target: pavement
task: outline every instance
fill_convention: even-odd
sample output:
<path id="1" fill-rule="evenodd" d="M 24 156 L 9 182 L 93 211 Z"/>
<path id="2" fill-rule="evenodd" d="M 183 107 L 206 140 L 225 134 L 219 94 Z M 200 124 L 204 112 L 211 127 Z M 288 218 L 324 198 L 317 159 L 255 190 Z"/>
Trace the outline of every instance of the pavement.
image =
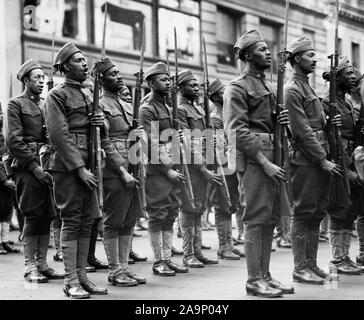
<path id="1" fill-rule="evenodd" d="M 235 261 L 219 260 L 219 264 L 206 266 L 202 269 L 190 269 L 187 274 L 178 274 L 174 277 L 161 277 L 152 274 L 152 268 L 153 258 L 147 231 L 136 231 L 143 236 L 134 238 L 133 249 L 141 255 L 148 257 L 148 261 L 131 265 L 131 269 L 138 274 L 147 278 L 147 284 L 140 285 L 133 287 L 120 288 L 107 284 L 107 270 L 99 270 L 94 273 L 88 273 L 89 279 L 97 284 L 108 287 L 108 294 L 101 296 L 92 296 L 92 300 L 262 300 L 262 298 L 247 296 L 244 288 L 247 274 L 245 258 Z M 322 286 L 293 283 L 292 278 L 293 261 L 291 249 L 277 248 L 276 252 L 272 252 L 271 263 L 271 274 L 282 282 L 294 285 L 295 293 L 275 300 L 364 300 L 364 274 L 355 276 L 346 276 L 340 275 L 339 281 L 329 282 Z M 69 300 L 62 291 L 63 280 L 52 280 L 45 284 L 29 284 L 23 280 L 23 268 L 24 264 L 23 253 L 15 254 L 0 255 L 0 300 Z M 216 229 L 203 232 L 203 243 L 211 245 L 211 250 L 204 250 L 205 255 L 211 258 L 215 258 L 218 247 Z M 328 242 L 319 244 L 318 265 L 327 271 L 330 258 L 329 246 Z M 54 248 L 50 248 L 48 252 L 48 264 L 61 273 L 63 269 L 63 263 L 53 261 Z M 106 257 L 103 247 L 102 241 L 97 241 L 96 256 L 106 261 Z M 358 251 L 358 241 L 354 238 L 351 248 L 351 254 L 353 261 Z M 174 246 L 180 250 L 182 244 L 182 240 L 174 234 Z M 11 231 L 11 239 L 17 242 L 18 231 Z M 173 261 L 182 265 L 182 256 L 174 256 Z M 238 230 L 234 229 L 232 234 L 236 235 Z M 241 250 L 244 246 L 238 246 Z"/>

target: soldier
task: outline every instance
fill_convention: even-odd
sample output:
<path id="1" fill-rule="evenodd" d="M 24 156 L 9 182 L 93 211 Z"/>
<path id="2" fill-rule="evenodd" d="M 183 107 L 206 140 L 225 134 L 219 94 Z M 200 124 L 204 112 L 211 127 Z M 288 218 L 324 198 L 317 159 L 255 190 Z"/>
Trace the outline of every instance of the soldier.
<path id="1" fill-rule="evenodd" d="M 137 210 L 136 201 L 134 195 L 136 191 L 135 186 L 137 181 L 128 171 L 129 163 L 128 156 L 130 145 L 128 138 L 133 119 L 133 110 L 131 105 L 126 103 L 119 98 L 119 93 L 124 85 L 120 71 L 117 67 L 109 58 L 105 58 L 100 68 L 100 72 L 102 76 L 102 83 L 104 90 L 103 96 L 100 100 L 100 106 L 104 113 L 105 117 L 109 124 L 108 135 L 112 144 L 124 160 L 123 165 L 121 168 L 122 174 L 105 166 L 104 173 L 105 213 L 104 224 L 104 245 L 109 265 L 109 269 L 108 282 L 116 286 L 132 286 L 146 283 L 146 279 L 138 276 L 128 268 L 128 258 L 131 246 L 132 234 L 137 217 L 141 210 Z M 142 135 L 142 131 L 140 127 L 136 134 Z"/>
<path id="2" fill-rule="evenodd" d="M 180 219 L 183 241 L 183 249 L 184 253 L 183 262 L 187 267 L 196 268 L 200 268 L 208 264 L 217 264 L 218 260 L 213 260 L 208 258 L 203 255 L 201 250 L 202 242 L 202 215 L 205 211 L 207 206 L 208 192 L 208 183 L 217 183 L 221 184 L 221 177 L 210 170 L 207 170 L 205 158 L 205 149 L 202 145 L 201 138 L 192 135 L 191 139 L 187 138 L 191 143 L 191 155 L 193 155 L 192 164 L 188 165 L 191 180 L 195 203 L 195 211 L 193 211 L 182 204 Z M 206 127 L 205 111 L 195 102 L 198 100 L 199 88 L 197 81 L 191 70 L 187 69 L 180 72 L 179 77 L 179 87 L 180 97 L 178 109 L 178 116 L 180 123 L 180 128 L 183 129 L 197 130 L 202 134 Z"/>
<path id="3" fill-rule="evenodd" d="M 132 98 L 129 90 L 127 86 L 125 85 L 123 85 L 123 87 L 120 92 L 120 99 L 130 104 L 132 104 Z"/>
<path id="4" fill-rule="evenodd" d="M 90 91 L 81 84 L 87 79 L 88 67 L 86 59 L 80 50 L 72 43 L 67 43 L 57 53 L 54 68 L 65 76 L 64 83 L 52 89 L 47 96 L 45 106 L 46 124 L 48 129 L 50 142 L 55 151 L 50 158 L 49 169 L 54 179 L 55 185 L 55 199 L 59 208 L 62 221 L 61 242 L 66 276 L 63 290 L 66 295 L 72 298 L 89 298 L 91 294 L 107 294 L 107 289 L 95 285 L 87 278 L 86 267 L 89 248 L 91 227 L 93 222 L 90 211 L 91 190 L 97 187 L 97 178 L 88 169 L 90 158 L 88 148 L 91 125 L 100 126 L 105 132 L 103 115 L 99 113 L 94 116 L 89 116 L 92 112 L 92 97 Z M 101 142 L 106 154 L 106 165 L 115 170 L 121 167 L 124 160 L 104 137 Z"/>
<path id="5" fill-rule="evenodd" d="M 340 167 L 327 159 L 328 146 L 324 131 L 326 123 L 323 108 L 318 97 L 308 82 L 308 74 L 314 72 L 317 62 L 312 40 L 305 37 L 301 37 L 288 43 L 289 61 L 293 69 L 293 74 L 284 87 L 285 105 L 289 107 L 290 123 L 293 137 L 292 141 L 293 155 L 291 160 L 293 172 L 292 176 L 294 211 L 291 227 L 291 238 L 294 261 L 293 279 L 297 282 L 316 284 L 324 284 L 324 278 L 330 279 L 329 274 L 317 266 L 317 256 L 319 237 L 319 230 L 320 222 L 327 213 L 328 195 L 328 189 L 331 175 L 340 174 Z M 335 122 L 339 125 L 341 117 L 336 117 Z"/>
<path id="6" fill-rule="evenodd" d="M 4 126 L 5 142 L 10 154 L 14 158 L 11 165 L 14 170 L 14 178 L 16 186 L 16 198 L 20 211 L 25 218 L 23 232 L 23 241 L 25 261 L 24 277 L 26 281 L 42 283 L 52 279 L 61 279 L 65 276 L 57 272 L 48 266 L 46 261 L 50 234 L 50 224 L 55 215 L 55 209 L 51 200 L 51 189 L 53 184 L 51 176 L 40 167 L 39 150 L 46 142 L 46 136 L 44 119 L 43 100 L 40 96 L 44 86 L 44 74 L 41 66 L 37 60 L 30 59 L 21 66 L 17 73 L 17 79 L 25 85 L 25 90 L 21 95 L 10 99 L 6 108 Z"/>
<path id="7" fill-rule="evenodd" d="M 212 202 L 215 212 L 215 222 L 219 243 L 219 248 L 217 252 L 217 256 L 222 259 L 233 260 L 238 260 L 245 255 L 233 246 L 234 244 L 232 236 L 232 214 L 240 210 L 239 200 L 238 181 L 236 173 L 225 174 L 226 183 L 229 191 L 231 206 L 227 203 L 225 191 L 222 186 L 215 186 L 212 190 Z M 224 84 L 218 79 L 212 81 L 209 88 L 209 98 L 214 103 L 215 107 L 211 114 L 211 120 L 215 130 L 220 130 L 217 135 L 218 141 L 222 141 L 222 148 L 225 148 L 225 136 L 220 134 L 223 129 L 223 119 L 222 115 L 223 111 L 223 95 L 225 88 Z M 220 152 L 218 149 L 216 152 Z"/>
<path id="8" fill-rule="evenodd" d="M 285 293 L 294 293 L 293 287 L 281 283 L 271 276 L 269 270 L 273 231 L 280 218 L 280 209 L 288 204 L 279 202 L 279 181 L 286 179 L 286 174 L 284 170 L 273 163 L 273 140 L 274 124 L 272 111 L 275 105 L 276 98 L 274 88 L 266 81 L 264 71 L 271 65 L 271 54 L 259 31 L 253 30 L 244 34 L 234 45 L 234 50 L 238 58 L 246 63 L 247 67 L 241 75 L 226 86 L 224 96 L 224 127 L 230 144 L 236 134 L 236 170 L 238 174 L 239 184 L 240 202 L 243 206 L 242 189 L 244 185 L 245 212 L 242 218 L 245 224 L 244 235 L 244 244 L 248 273 L 248 279 L 246 285 L 247 293 L 264 297 L 278 297 Z M 282 111 L 278 119 L 281 124 L 288 124 L 288 116 L 286 111 Z"/>
<path id="9" fill-rule="evenodd" d="M 184 180 L 184 175 L 176 171 L 171 159 L 172 140 L 164 136 L 160 135 L 162 131 L 172 129 L 173 125 L 171 108 L 167 105 L 166 100 L 170 90 L 171 82 L 167 66 L 163 62 L 158 62 L 150 67 L 145 73 L 145 77 L 151 90 L 150 94 L 145 98 L 140 110 L 140 122 L 148 136 L 149 162 L 146 169 L 146 187 L 148 222 L 148 229 L 150 236 L 151 243 L 155 258 L 152 270 L 155 275 L 166 276 L 173 276 L 177 273 L 187 273 L 189 269 L 178 265 L 171 261 L 171 256 L 173 232 L 173 224 L 177 216 L 181 201 L 179 184 Z"/>
<path id="10" fill-rule="evenodd" d="M 337 110 L 342 118 L 342 125 L 340 128 L 342 144 L 344 153 L 343 158 L 349 180 L 350 184 L 350 196 L 347 194 L 345 186 L 344 179 L 331 179 L 328 212 L 330 217 L 329 224 L 329 239 L 332 252 L 332 259 L 329 264 L 329 270 L 333 273 L 339 273 L 351 275 L 360 275 L 361 271 L 349 257 L 349 251 L 352 233 L 353 222 L 358 215 L 363 215 L 364 209 L 363 204 L 364 195 L 363 184 L 359 176 L 355 171 L 352 161 L 352 153 L 354 149 L 355 134 L 356 129 L 353 111 L 353 107 L 344 97 L 354 85 L 355 77 L 353 68 L 346 56 L 339 59 L 336 71 L 336 94 Z M 323 106 L 326 114 L 329 114 L 329 92 L 326 92 L 323 97 Z M 325 71 L 322 76 L 325 80 L 330 81 L 330 71 Z"/>

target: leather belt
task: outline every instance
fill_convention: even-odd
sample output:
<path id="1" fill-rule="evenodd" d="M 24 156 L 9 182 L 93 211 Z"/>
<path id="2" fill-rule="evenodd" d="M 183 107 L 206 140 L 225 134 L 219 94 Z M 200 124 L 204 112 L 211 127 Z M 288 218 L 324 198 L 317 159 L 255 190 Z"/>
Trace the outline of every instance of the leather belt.
<path id="1" fill-rule="evenodd" d="M 88 143 L 89 139 L 87 135 L 86 134 L 76 133 L 71 133 L 74 137 L 77 145 L 80 149 L 88 149 Z"/>

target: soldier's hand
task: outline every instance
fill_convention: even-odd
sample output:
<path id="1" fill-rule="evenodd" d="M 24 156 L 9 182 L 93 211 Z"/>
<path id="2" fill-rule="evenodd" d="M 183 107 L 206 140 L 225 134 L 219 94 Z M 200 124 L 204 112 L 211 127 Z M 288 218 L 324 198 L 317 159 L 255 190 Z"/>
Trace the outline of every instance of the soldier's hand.
<path id="1" fill-rule="evenodd" d="M 38 166 L 32 171 L 35 176 L 42 184 L 46 184 L 50 186 L 54 185 L 53 184 L 53 181 L 52 176 L 48 173 L 42 170 L 43 169 L 39 166 Z"/>
<path id="2" fill-rule="evenodd" d="M 288 108 L 287 110 L 284 106 L 279 113 L 278 118 L 278 122 L 282 125 L 289 125 L 289 121 Z"/>
<path id="3" fill-rule="evenodd" d="M 98 181 L 96 176 L 84 167 L 82 167 L 77 170 L 77 172 L 79 177 L 86 185 L 90 190 L 92 190 L 98 186 Z"/>
<path id="4" fill-rule="evenodd" d="M 139 139 L 143 139 L 144 135 L 144 131 L 143 126 L 142 127 L 141 125 L 137 127 L 134 132 L 135 132 L 135 136 L 139 138 Z"/>
<path id="5" fill-rule="evenodd" d="M 342 177 L 342 171 L 340 165 L 336 164 L 335 163 L 330 161 L 326 159 L 322 159 L 320 163 L 322 169 L 327 172 L 331 175 L 336 175 Z"/>
<path id="6" fill-rule="evenodd" d="M 9 179 L 4 182 L 4 186 L 5 186 L 13 190 L 15 190 L 15 186 L 16 188 L 14 180 Z"/>
<path id="7" fill-rule="evenodd" d="M 203 169 L 202 171 L 204 176 L 207 181 L 213 184 L 216 184 L 222 186 L 222 177 L 219 175 L 210 170 L 206 169 Z"/>
<path id="8" fill-rule="evenodd" d="M 119 169 L 121 173 L 121 177 L 122 179 L 125 183 L 127 188 L 133 188 L 138 182 L 122 165 Z"/>
<path id="9" fill-rule="evenodd" d="M 184 143 L 184 137 L 182 129 L 179 129 L 178 132 L 178 138 L 180 142 L 180 143 Z"/>
<path id="10" fill-rule="evenodd" d="M 265 173 L 277 183 L 281 180 L 286 181 L 286 174 L 285 170 L 280 167 L 269 161 L 265 161 L 262 165 L 262 167 Z"/>
<path id="11" fill-rule="evenodd" d="M 332 122 L 335 126 L 340 127 L 342 126 L 342 118 L 340 114 L 337 114 L 337 116 L 336 114 L 332 120 Z"/>
<path id="12" fill-rule="evenodd" d="M 96 113 L 98 114 L 92 115 L 91 114 L 90 120 L 92 125 L 94 126 L 101 127 L 99 128 L 104 127 L 105 123 L 105 119 L 103 113 L 101 112 Z"/>
<path id="13" fill-rule="evenodd" d="M 181 173 L 175 170 L 171 169 L 170 168 L 167 172 L 167 177 L 172 181 L 177 183 L 186 181 L 185 180 L 185 176 Z"/>

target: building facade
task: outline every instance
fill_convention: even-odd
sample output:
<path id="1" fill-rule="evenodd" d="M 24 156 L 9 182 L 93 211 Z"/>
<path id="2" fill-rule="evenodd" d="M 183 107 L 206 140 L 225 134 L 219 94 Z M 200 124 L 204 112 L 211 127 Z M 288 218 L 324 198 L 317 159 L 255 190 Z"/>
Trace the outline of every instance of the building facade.
<path id="1" fill-rule="evenodd" d="M 179 69 L 191 68 L 201 82 L 203 78 L 202 55 L 202 38 L 205 38 L 210 81 L 217 77 L 226 82 L 234 78 L 244 67 L 234 56 L 232 47 L 236 40 L 246 31 L 255 28 L 261 31 L 273 54 L 273 64 L 268 76 L 275 82 L 278 68 L 278 53 L 282 47 L 285 0 L 16 0 L 10 1 L 0 0 L 0 8 L 2 40 L 0 44 L 0 58 L 2 70 L 0 77 L 0 101 L 4 104 L 9 96 L 10 82 L 12 85 L 14 94 L 19 94 L 23 87 L 14 77 L 20 64 L 30 58 L 37 58 L 49 75 L 52 58 L 51 42 L 54 34 L 56 51 L 68 41 L 74 41 L 85 52 L 90 66 L 100 57 L 105 3 L 107 2 L 106 54 L 117 63 L 124 76 L 126 84 L 132 89 L 135 84 L 135 74 L 139 67 L 140 30 L 144 20 L 145 26 L 145 68 L 159 60 L 166 61 L 168 57 L 172 74 L 174 74 L 174 51 L 173 28 L 177 29 Z M 288 41 L 303 34 L 312 38 L 317 49 L 318 59 L 318 67 L 311 79 L 313 85 L 318 92 L 324 91 L 326 86 L 320 75 L 329 64 L 327 56 L 334 51 L 334 35 L 333 24 L 330 20 L 332 5 L 326 0 L 291 0 L 289 18 Z M 356 67 L 364 69 L 364 0 L 340 0 L 339 48 L 341 53 L 348 56 Z M 54 78 L 56 84 L 61 81 L 59 75 Z M 292 72 L 287 65 L 287 73 Z"/>

